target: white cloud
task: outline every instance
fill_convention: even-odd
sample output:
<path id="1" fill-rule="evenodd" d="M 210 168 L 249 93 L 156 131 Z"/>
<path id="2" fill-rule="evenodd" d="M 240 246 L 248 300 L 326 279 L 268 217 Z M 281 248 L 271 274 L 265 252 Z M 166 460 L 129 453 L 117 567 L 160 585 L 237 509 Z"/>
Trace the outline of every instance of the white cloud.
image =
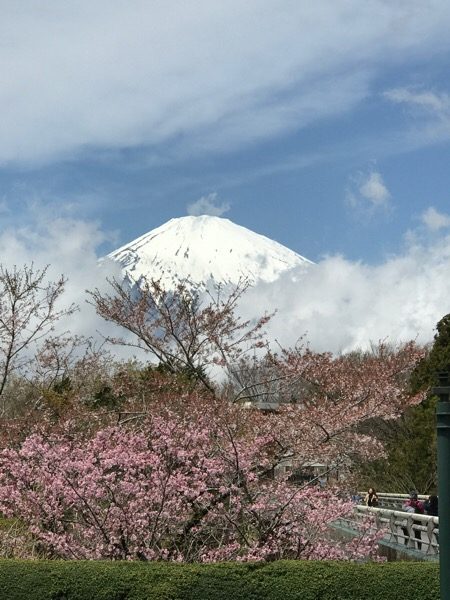
<path id="1" fill-rule="evenodd" d="M 393 103 L 403 105 L 407 110 L 408 121 L 406 130 L 402 135 L 397 134 L 402 146 L 411 149 L 443 141 L 447 141 L 450 137 L 450 97 L 449 93 L 413 88 L 396 88 L 383 93 L 384 97 Z"/>
<path id="2" fill-rule="evenodd" d="M 382 264 L 374 266 L 348 260 L 338 255 L 326 258 L 311 267 L 305 276 L 301 272 L 295 282 L 287 273 L 273 285 L 259 285 L 252 289 L 243 300 L 242 309 L 244 316 L 248 317 L 278 308 L 278 312 L 269 324 L 270 337 L 278 339 L 282 345 L 293 345 L 303 334 L 315 350 L 338 352 L 370 347 L 370 343 L 385 339 L 393 343 L 416 339 L 422 344 L 432 340 L 436 323 L 450 311 L 450 236 L 442 237 L 433 244 L 418 243 L 408 246 L 402 254 L 388 259 Z"/>
<path id="3" fill-rule="evenodd" d="M 237 147 L 265 137 L 297 129 L 322 118 L 346 111 L 367 96 L 378 69 L 390 62 L 413 60 L 418 53 L 423 57 L 450 44 L 447 33 L 450 25 L 450 5 L 444 0 L 387 3 L 383 0 L 362 4 L 359 0 L 327 0 L 313 4 L 304 0 L 283 2 L 282 11 L 277 3 L 262 3 L 258 0 L 217 2 L 198 0 L 186 3 L 169 1 L 160 3 L 131 0 L 126 3 L 102 1 L 59 2 L 49 10 L 31 2 L 2 1 L 0 64 L 2 83 L 0 91 L 0 162 L 50 161 L 81 152 L 149 145 L 158 154 L 160 144 L 167 143 L 186 152 L 218 150 Z"/>
<path id="4" fill-rule="evenodd" d="M 353 207 L 367 207 L 371 209 L 383 208 L 387 208 L 391 199 L 391 195 L 385 184 L 381 174 L 376 171 L 372 171 L 367 174 L 360 173 L 356 176 L 352 177 L 350 184 L 346 192 L 347 203 Z"/>
<path id="5" fill-rule="evenodd" d="M 383 93 L 385 98 L 395 103 L 404 104 L 419 107 L 424 110 L 430 111 L 436 114 L 448 113 L 450 106 L 450 96 L 445 93 L 438 93 L 427 90 L 426 91 L 416 90 L 409 88 L 394 88 Z"/>
<path id="6" fill-rule="evenodd" d="M 65 218 L 50 218 L 44 209 L 42 216 L 36 213 L 33 221 L 27 226 L 4 229 L 0 234 L 0 253 L 2 265 L 10 268 L 15 265 L 19 268 L 25 264 L 29 265 L 33 263 L 35 268 L 40 270 L 49 265 L 48 280 L 55 280 L 62 274 L 68 278 L 64 294 L 60 300 L 61 306 L 68 306 L 73 303 L 79 306 L 80 311 L 67 318 L 58 325 L 58 331 L 69 330 L 75 334 L 98 337 L 98 328 L 106 332 L 109 328 L 99 321 L 92 306 L 86 303 L 86 289 L 103 288 L 106 284 L 106 277 L 112 277 L 120 274 L 117 265 L 107 263 L 99 267 L 97 252 L 99 245 L 110 238 L 94 223 Z"/>
<path id="7" fill-rule="evenodd" d="M 195 216 L 204 215 L 221 216 L 230 210 L 231 205 L 227 202 L 219 202 L 218 193 L 211 193 L 206 196 L 203 196 L 196 201 L 187 205 L 187 214 Z"/>
<path id="8" fill-rule="evenodd" d="M 372 172 L 364 183 L 361 184 L 359 191 L 362 197 L 370 202 L 374 206 L 385 206 L 388 202 L 391 196 L 379 172 Z"/>
<path id="9" fill-rule="evenodd" d="M 430 207 L 422 214 L 421 218 L 426 227 L 432 231 L 437 231 L 441 229 L 450 227 L 450 215 L 438 212 L 434 207 Z"/>

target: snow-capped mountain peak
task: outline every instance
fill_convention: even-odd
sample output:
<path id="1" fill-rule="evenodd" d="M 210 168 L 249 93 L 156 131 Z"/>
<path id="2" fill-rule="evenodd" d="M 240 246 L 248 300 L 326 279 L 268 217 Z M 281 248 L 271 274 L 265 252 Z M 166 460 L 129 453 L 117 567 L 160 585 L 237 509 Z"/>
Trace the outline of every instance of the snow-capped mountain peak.
<path id="1" fill-rule="evenodd" d="M 210 281 L 223 284 L 236 284 L 243 276 L 253 283 L 275 281 L 282 273 L 296 267 L 308 267 L 312 262 L 277 242 L 258 234 L 227 219 L 213 216 L 203 215 L 173 218 L 161 226 L 143 235 L 109 254 L 108 258 L 118 262 L 127 278 L 139 284 L 142 277 L 160 279 L 165 286 L 170 288 L 175 281 L 187 279 L 201 286 L 207 286 Z"/>

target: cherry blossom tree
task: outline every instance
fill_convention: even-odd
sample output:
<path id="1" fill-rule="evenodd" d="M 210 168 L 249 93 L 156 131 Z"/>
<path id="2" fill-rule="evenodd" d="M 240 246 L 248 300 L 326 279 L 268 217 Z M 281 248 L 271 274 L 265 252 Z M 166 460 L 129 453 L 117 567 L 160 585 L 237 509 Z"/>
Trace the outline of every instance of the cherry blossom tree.
<path id="1" fill-rule="evenodd" d="M 280 558 L 360 558 L 374 553 L 378 535 L 368 524 L 359 537 L 346 544 L 330 540 L 329 523 L 350 513 L 352 505 L 331 486 L 321 490 L 316 480 L 296 487 L 289 480 L 290 473 L 278 468 L 290 462 L 300 470 L 320 458 L 330 471 L 347 466 L 356 453 L 368 457 L 382 449 L 368 436 L 359 434 L 358 425 L 375 415 L 394 416 L 404 406 L 420 398 L 408 395 L 408 373 L 422 353 L 413 343 L 396 350 L 380 347 L 369 355 L 338 357 L 310 352 L 288 351 L 279 358 L 279 371 L 291 381 L 302 382 L 302 395 L 295 404 L 282 403 L 278 410 L 267 413 L 211 394 L 179 393 L 174 396 L 172 387 L 155 398 L 147 410 L 126 413 L 117 425 L 93 427 L 92 415 L 87 428 L 82 426 L 79 419 L 31 434 L 19 447 L 10 447 L 0 452 L 0 511 L 26 523 L 49 557 L 192 561 L 244 560 L 272 560 Z M 130 380 L 119 380 L 123 396 L 130 395 Z"/>
<path id="2" fill-rule="evenodd" d="M 96 290 L 90 295 L 100 315 L 133 333 L 133 340 L 112 340 L 145 348 L 160 364 L 143 371 L 123 366 L 109 377 L 108 389 L 112 398 L 121 399 L 118 407 L 81 403 L 69 419 L 41 421 L 25 439 L 16 439 L 0 451 L 0 511 L 25 523 L 47 557 L 186 561 L 271 560 L 282 558 L 360 558 L 374 553 L 377 535 L 368 523 L 358 538 L 346 543 L 333 540 L 329 534 L 329 523 L 350 513 L 353 506 L 331 485 L 321 488 L 317 477 L 301 485 L 293 485 L 286 466 L 301 472 L 319 460 L 329 473 L 350 468 L 355 457 L 368 460 L 384 452 L 380 443 L 360 428 L 373 418 L 395 418 L 408 406 L 420 402 L 423 393 L 411 394 L 408 376 L 424 354 L 413 342 L 394 348 L 379 343 L 371 352 L 337 356 L 301 347 L 263 353 L 266 316 L 252 324 L 240 320 L 235 313 L 236 303 L 245 289 L 245 283 L 224 297 L 220 292 L 203 305 L 197 293 L 181 283 L 176 293 L 164 291 L 158 282 L 147 282 L 141 290 L 130 290 L 112 281 L 113 293 L 108 296 Z M 59 361 L 60 348 L 51 343 L 44 348 L 39 364 L 48 380 L 65 373 L 70 361 L 69 349 L 66 363 Z M 206 370 L 215 363 L 234 371 L 234 383 L 222 388 L 212 385 Z M 247 361 L 245 349 L 260 348 L 262 353 Z M 257 410 L 257 400 L 269 401 L 271 411 Z M 203 385 L 185 385 L 192 380 Z"/>
<path id="3" fill-rule="evenodd" d="M 410 393 L 409 376 L 423 356 L 424 349 L 411 342 L 395 348 L 381 343 L 369 352 L 335 356 L 330 353 L 316 353 L 307 348 L 282 349 L 279 355 L 268 354 L 260 359 L 245 362 L 240 369 L 239 384 L 227 389 L 235 401 L 262 408 L 275 410 L 275 417 L 269 420 L 272 433 L 276 435 L 280 454 L 295 456 L 298 469 L 321 456 L 321 462 L 350 465 L 357 456 L 361 460 L 370 460 L 383 454 L 383 447 L 368 427 L 361 427 L 377 418 L 390 419 L 398 417 L 409 406 L 420 403 L 424 396 L 422 392 Z"/>
<path id="4" fill-rule="evenodd" d="M 214 364 L 225 366 L 235 363 L 247 351 L 264 345 L 263 328 L 271 316 L 266 315 L 255 322 L 244 321 L 236 313 L 237 302 L 250 285 L 244 278 L 230 290 L 224 290 L 219 284 L 213 292 L 205 291 L 203 298 L 198 289 L 189 281 L 180 281 L 174 290 L 166 290 L 158 280 L 141 278 L 138 286 L 132 287 L 116 280 L 110 280 L 111 292 L 105 293 L 97 289 L 89 293 L 98 314 L 107 321 L 112 322 L 130 332 L 133 338 L 108 338 L 113 343 L 135 346 L 146 351 L 171 373 L 184 373 L 202 383 L 211 392 L 214 387 L 208 376 L 207 368 Z"/>
<path id="5" fill-rule="evenodd" d="M 272 560 L 280 558 L 359 558 L 374 552 L 377 535 L 369 529 L 363 532 L 364 539 L 345 543 L 330 540 L 328 528 L 331 521 L 350 513 L 353 504 L 339 498 L 332 488 L 323 490 L 313 485 L 294 487 L 284 477 L 273 479 L 265 477 L 274 460 L 274 437 L 264 431 L 264 415 L 236 406 L 217 404 L 213 401 L 207 406 L 193 399 L 186 410 L 161 409 L 160 413 L 140 420 L 138 429 L 119 426 L 98 430 L 93 436 L 77 436 L 68 422 L 64 431 L 55 434 L 36 433 L 27 438 L 20 448 L 5 449 L 0 454 L 0 509 L 5 515 L 18 517 L 27 524 L 47 556 L 70 558 L 94 558 L 183 561 L 254 560 Z"/>
<path id="6" fill-rule="evenodd" d="M 59 319 L 75 310 L 75 306 L 59 309 L 57 303 L 64 291 L 66 281 L 63 275 L 55 282 L 46 281 L 47 273 L 47 267 L 41 270 L 35 269 L 33 265 L 20 268 L 14 267 L 10 269 L 0 265 L 0 396 L 2 400 L 0 408 L 0 414 L 4 414 L 6 409 L 4 398 L 4 392 L 11 375 L 24 369 L 33 359 L 35 352 L 36 344 L 50 334 L 55 324 Z"/>

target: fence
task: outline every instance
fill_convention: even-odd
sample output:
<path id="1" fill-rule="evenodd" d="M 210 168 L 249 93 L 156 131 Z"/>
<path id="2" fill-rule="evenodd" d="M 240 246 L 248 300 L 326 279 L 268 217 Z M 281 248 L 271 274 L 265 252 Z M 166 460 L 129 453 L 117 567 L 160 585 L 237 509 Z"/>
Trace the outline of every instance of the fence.
<path id="1" fill-rule="evenodd" d="M 340 525 L 344 525 L 351 529 L 356 529 L 357 525 L 365 520 L 369 514 L 375 516 L 375 525 L 377 529 L 385 529 L 384 542 L 395 544 L 405 550 L 418 552 L 423 555 L 430 558 L 437 556 L 439 552 L 439 518 L 431 516 L 411 513 L 383 507 L 369 507 L 361 505 L 355 505 L 353 515 L 349 518 L 340 521 Z M 388 495 L 395 499 L 403 500 L 409 497 L 408 495 Z M 387 493 L 383 501 L 387 502 Z M 381 504 L 381 494 L 378 494 Z"/>
<path id="2" fill-rule="evenodd" d="M 402 494 L 377 492 L 378 502 L 378 506 L 381 508 L 387 508 L 401 511 L 403 504 L 410 498 L 410 494 Z M 428 495 L 418 495 L 418 500 L 425 502 L 429 497 Z M 359 494 L 361 498 L 364 498 L 365 494 L 360 492 Z"/>

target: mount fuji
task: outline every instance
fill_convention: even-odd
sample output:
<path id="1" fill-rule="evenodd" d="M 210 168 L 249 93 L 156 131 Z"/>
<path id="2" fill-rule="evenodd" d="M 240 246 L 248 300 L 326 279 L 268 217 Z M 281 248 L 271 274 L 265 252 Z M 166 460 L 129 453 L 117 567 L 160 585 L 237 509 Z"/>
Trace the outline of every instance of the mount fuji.
<path id="1" fill-rule="evenodd" d="M 107 258 L 120 264 L 125 279 L 131 283 L 139 285 L 143 278 L 161 280 L 166 289 L 170 289 L 180 280 L 189 280 L 201 288 L 206 288 L 211 283 L 226 285 L 235 284 L 244 277 L 253 285 L 261 282 L 268 283 L 273 282 L 279 278 L 281 274 L 294 269 L 296 273 L 308 268 L 312 262 L 277 242 L 234 223 L 227 219 L 213 216 L 203 215 L 173 218 L 161 226 L 143 235 L 110 253 Z"/>

